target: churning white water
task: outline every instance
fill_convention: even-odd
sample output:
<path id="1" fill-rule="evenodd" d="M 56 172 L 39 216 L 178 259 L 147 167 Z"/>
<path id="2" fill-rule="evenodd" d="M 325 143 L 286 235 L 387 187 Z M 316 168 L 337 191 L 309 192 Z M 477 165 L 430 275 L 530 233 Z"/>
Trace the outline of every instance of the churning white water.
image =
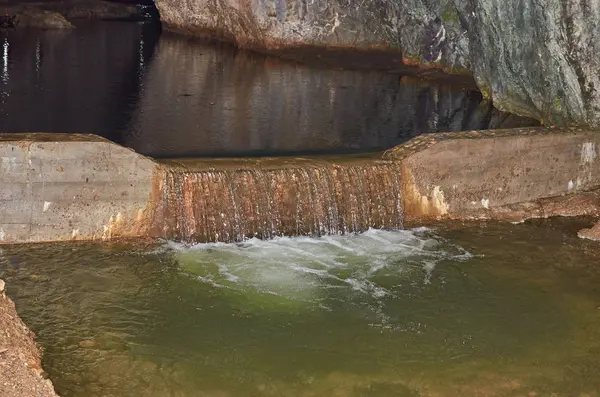
<path id="1" fill-rule="evenodd" d="M 282 237 L 269 240 L 251 239 L 241 243 L 214 243 L 189 246 L 170 242 L 169 246 L 177 252 L 178 260 L 183 270 L 202 282 L 217 288 L 227 288 L 248 295 L 272 295 L 288 301 L 301 302 L 327 310 L 332 310 L 332 302 L 336 300 L 368 307 L 382 317 L 386 300 L 396 299 L 404 284 L 409 289 L 426 287 L 430 282 L 436 266 L 443 261 L 462 261 L 470 258 L 471 254 L 460 247 L 453 245 L 438 237 L 430 229 L 420 228 L 412 230 L 386 231 L 372 229 L 360 234 L 338 235 L 319 237 Z"/>

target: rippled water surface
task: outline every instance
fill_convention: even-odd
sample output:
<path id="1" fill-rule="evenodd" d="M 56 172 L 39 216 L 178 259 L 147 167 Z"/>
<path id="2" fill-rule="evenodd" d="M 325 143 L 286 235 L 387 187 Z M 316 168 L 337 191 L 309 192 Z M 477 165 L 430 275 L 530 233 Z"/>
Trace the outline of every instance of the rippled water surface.
<path id="1" fill-rule="evenodd" d="M 533 123 L 498 111 L 477 92 L 388 73 L 312 68 L 234 49 L 228 46 L 211 44 L 168 34 L 159 35 L 155 25 L 117 22 L 78 23 L 76 29 L 39 31 L 33 30 L 0 31 L 0 132 L 73 132 L 98 134 L 130 147 L 143 154 L 158 157 L 251 155 L 306 153 L 359 152 L 388 148 L 421 133 L 526 125 Z"/>
<path id="2" fill-rule="evenodd" d="M 281 238 L 269 241 L 251 240 L 237 244 L 208 244 L 189 247 L 173 243 L 147 245 L 122 243 L 7 246 L 0 249 L 0 278 L 4 278 L 21 314 L 45 348 L 44 365 L 61 396 L 528 396 L 597 396 L 600 391 L 600 258 L 599 245 L 575 238 L 575 230 L 588 224 L 583 220 L 560 220 L 513 225 L 489 223 L 434 230 L 374 231 L 348 236 Z"/>

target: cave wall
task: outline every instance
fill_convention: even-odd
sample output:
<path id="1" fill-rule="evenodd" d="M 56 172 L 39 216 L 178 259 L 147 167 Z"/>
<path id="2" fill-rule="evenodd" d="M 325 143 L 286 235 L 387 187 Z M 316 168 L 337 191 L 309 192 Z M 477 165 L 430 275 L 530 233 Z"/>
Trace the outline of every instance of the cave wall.
<path id="1" fill-rule="evenodd" d="M 480 89 L 501 109 L 541 120 L 546 124 L 600 126 L 600 98 L 596 88 L 600 85 L 600 0 L 155 0 L 165 27 L 195 35 L 216 34 L 241 46 L 266 50 L 304 45 L 331 46 L 365 50 L 380 49 L 398 51 L 405 63 L 441 68 L 451 73 L 472 72 Z"/>

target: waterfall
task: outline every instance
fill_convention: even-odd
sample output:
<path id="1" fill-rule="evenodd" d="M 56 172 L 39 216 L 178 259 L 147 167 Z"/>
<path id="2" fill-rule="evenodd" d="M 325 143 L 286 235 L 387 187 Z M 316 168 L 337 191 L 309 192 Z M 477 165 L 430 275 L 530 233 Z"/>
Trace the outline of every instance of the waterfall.
<path id="1" fill-rule="evenodd" d="M 401 190 L 400 163 L 370 158 L 346 158 L 342 160 L 299 159 L 213 160 L 185 160 L 165 162 L 155 177 L 154 196 L 153 235 L 188 242 L 231 242 L 253 237 L 265 239 L 283 235 L 322 235 L 365 231 L 370 228 L 401 229 L 403 221 Z"/>

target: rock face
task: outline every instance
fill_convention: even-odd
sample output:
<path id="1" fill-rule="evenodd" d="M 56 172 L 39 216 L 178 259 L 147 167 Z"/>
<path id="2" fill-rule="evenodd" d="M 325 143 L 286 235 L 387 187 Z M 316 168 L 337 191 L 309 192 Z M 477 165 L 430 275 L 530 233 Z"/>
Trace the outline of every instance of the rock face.
<path id="1" fill-rule="evenodd" d="M 162 21 L 169 28 L 193 34 L 214 34 L 244 47 L 269 50 L 306 45 L 337 47 L 365 50 L 389 50 L 401 53 L 405 64 L 442 68 L 453 73 L 471 71 L 482 91 L 494 100 L 500 109 L 543 120 L 547 124 L 600 125 L 600 97 L 597 90 L 600 85 L 600 56 L 600 0 L 516 0 L 508 2 L 503 0 L 282 0 L 156 0 Z"/>
<path id="2" fill-rule="evenodd" d="M 496 104 L 505 109 L 528 115 L 548 123 L 600 125 L 600 97 L 597 91 L 600 86 L 600 58 L 598 54 L 600 47 L 600 0 L 523 0 L 516 2 L 508 2 L 500 0 L 485 0 L 466 10 L 467 20 L 471 27 L 469 37 L 470 41 L 471 67 L 482 91 L 493 97 Z"/>
<path id="3" fill-rule="evenodd" d="M 42 374 L 40 352 L 34 340 L 35 336 L 25 325 L 16 312 L 14 303 L 4 294 L 4 282 L 0 279 L 0 395 L 14 397 L 57 397 L 51 381 L 43 378 Z"/>
<path id="4" fill-rule="evenodd" d="M 600 241 L 600 220 L 596 225 L 591 228 L 587 229 L 583 229 L 578 232 L 578 237 L 596 241 Z"/>
<path id="5" fill-rule="evenodd" d="M 107 1 L 78 0 L 76 1 L 71 0 L 64 2 L 57 7 L 60 12 L 69 20 L 76 19 L 125 20 L 132 20 L 140 18 L 140 11 L 134 4 L 120 4 Z"/>

